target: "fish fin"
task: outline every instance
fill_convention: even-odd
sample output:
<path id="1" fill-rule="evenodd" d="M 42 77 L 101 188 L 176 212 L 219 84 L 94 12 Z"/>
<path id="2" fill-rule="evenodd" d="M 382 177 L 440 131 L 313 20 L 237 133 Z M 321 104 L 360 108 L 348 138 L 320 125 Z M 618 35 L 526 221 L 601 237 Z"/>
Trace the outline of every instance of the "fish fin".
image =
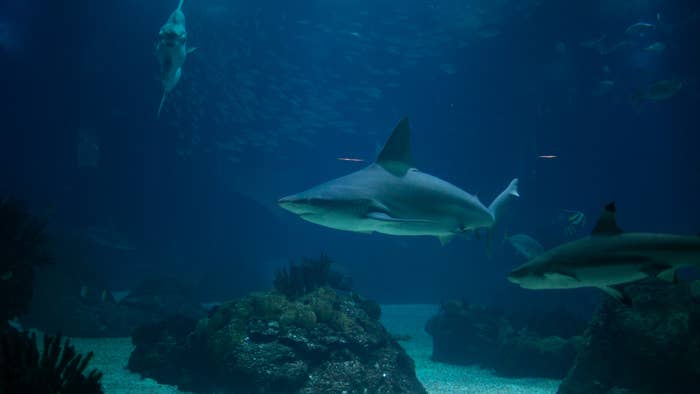
<path id="1" fill-rule="evenodd" d="M 655 262 L 647 259 L 648 262 L 641 267 L 640 271 L 644 273 L 650 277 L 656 277 L 663 280 L 670 281 L 668 275 L 673 273 L 668 271 L 673 271 L 676 269 L 670 265 L 665 263 Z M 645 259 L 642 257 L 632 257 L 628 259 L 631 262 L 642 261 Z"/>
<path id="2" fill-rule="evenodd" d="M 159 106 L 157 114 L 157 118 L 159 118 L 165 101 L 167 95 L 167 91 L 165 90 L 164 89 L 163 93 Z"/>
<path id="3" fill-rule="evenodd" d="M 632 306 L 632 301 L 628 294 L 627 294 L 622 290 L 609 286 L 602 286 L 598 288 L 600 289 L 623 304 L 627 306 Z"/>
<path id="4" fill-rule="evenodd" d="M 676 267 L 672 267 L 660 272 L 656 277 L 664 281 L 675 284 L 678 284 L 679 282 L 677 274 L 677 270 Z"/>
<path id="5" fill-rule="evenodd" d="M 455 235 L 456 234 L 447 234 L 449 235 L 444 235 L 438 236 L 438 238 L 442 246 L 446 245 L 452 241 L 454 239 Z"/>
<path id="6" fill-rule="evenodd" d="M 199 48 L 197 47 L 191 47 L 187 49 L 187 54 L 190 54 L 194 52 Z"/>
<path id="7" fill-rule="evenodd" d="M 601 214 L 592 232 L 592 235 L 617 235 L 623 232 L 617 225 L 615 216 L 616 210 L 615 202 L 611 202 L 607 204 L 604 210 Z"/>
<path id="8" fill-rule="evenodd" d="M 506 209 L 514 199 L 520 197 L 518 190 L 519 179 L 514 177 L 509 184 L 492 202 L 489 206 L 488 209 L 494 219 L 493 223 L 488 230 L 487 239 L 487 252 L 490 257 L 491 255 L 495 228 L 499 221 L 502 217 Z"/>
<path id="9" fill-rule="evenodd" d="M 494 218 L 494 223 L 497 223 L 502 217 L 505 210 L 511 201 L 512 201 L 516 198 L 520 197 L 518 190 L 519 180 L 518 178 L 513 178 L 509 184 L 491 203 L 488 208 Z"/>
<path id="10" fill-rule="evenodd" d="M 399 122 L 376 159 L 376 163 L 395 175 L 402 176 L 407 172 L 409 168 L 413 167 L 411 154 L 410 141 L 410 131 L 408 122 L 408 118 L 403 117 Z"/>

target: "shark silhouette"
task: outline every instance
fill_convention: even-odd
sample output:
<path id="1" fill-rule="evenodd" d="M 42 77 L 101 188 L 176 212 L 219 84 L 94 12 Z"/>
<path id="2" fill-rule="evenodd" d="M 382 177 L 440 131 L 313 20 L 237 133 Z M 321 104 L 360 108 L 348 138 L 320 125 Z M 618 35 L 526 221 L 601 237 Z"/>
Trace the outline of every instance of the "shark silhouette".
<path id="1" fill-rule="evenodd" d="M 615 204 L 611 203 L 606 206 L 590 236 L 558 246 L 539 255 L 512 271 L 507 280 L 529 289 L 564 289 L 586 287 L 597 287 L 625 304 L 630 304 L 630 299 L 621 289 L 614 286 L 636 281 L 649 277 L 654 277 L 671 282 L 677 281 L 675 273 L 678 268 L 694 265 L 700 265 L 700 237 L 668 234 L 646 233 L 625 233 L 617 225 L 615 217 Z"/>
<path id="2" fill-rule="evenodd" d="M 161 28 L 158 35 L 158 40 L 156 44 L 156 52 L 160 65 L 160 78 L 163 89 L 163 93 L 158 110 L 157 115 L 159 117 L 163 107 L 166 97 L 175 87 L 179 81 L 182 75 L 182 68 L 188 54 L 197 49 L 195 48 L 187 48 L 187 36 L 185 16 L 181 9 L 183 5 L 184 0 L 180 0 L 178 8 L 172 12 L 168 20 Z"/>
<path id="3" fill-rule="evenodd" d="M 375 232 L 403 236 L 436 236 L 443 244 L 449 242 L 455 235 L 483 228 L 492 228 L 510 201 L 519 196 L 517 191 L 518 179 L 513 179 L 505 190 L 486 208 L 478 198 L 451 184 L 436 177 L 420 171 L 412 165 L 408 119 L 404 118 L 398 124 L 374 163 L 363 169 L 319 185 L 300 193 L 279 199 L 280 206 L 298 215 L 304 220 L 331 228 L 349 231 L 367 233 Z"/>

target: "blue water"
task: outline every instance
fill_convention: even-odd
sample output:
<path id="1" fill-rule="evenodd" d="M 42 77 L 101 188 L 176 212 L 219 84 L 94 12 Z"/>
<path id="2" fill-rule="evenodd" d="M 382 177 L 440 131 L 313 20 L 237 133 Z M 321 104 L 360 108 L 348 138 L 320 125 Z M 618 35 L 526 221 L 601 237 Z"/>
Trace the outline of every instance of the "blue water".
<path id="1" fill-rule="evenodd" d="M 581 210 L 589 219 L 579 235 L 589 232 L 599 211 L 608 201 L 617 201 L 619 223 L 624 229 L 692 234 L 699 230 L 698 123 L 698 4 L 693 1 L 394 1 L 387 0 L 283 1 L 185 1 L 190 45 L 198 48 L 185 63 L 183 78 L 167 101 L 160 120 L 155 116 L 161 93 L 154 47 L 158 30 L 174 7 L 175 1 L 88 1 L 60 2 L 28 0 L 0 5 L 0 65 L 1 97 L 0 192 L 26 199 L 35 213 L 47 212 L 53 233 L 85 234 L 93 227 L 108 228 L 134 245 L 133 251 L 87 244 L 81 256 L 110 289 L 125 289 L 142 277 L 164 273 L 193 282 L 202 300 L 219 300 L 270 287 L 273 271 L 291 259 L 328 253 L 354 281 L 356 290 L 383 303 L 434 303 L 451 298 L 504 306 L 555 307 L 562 304 L 585 313 L 602 297 L 595 291 L 534 292 L 520 289 L 505 280 L 505 275 L 523 260 L 498 240 L 490 258 L 484 241 L 458 239 L 443 248 L 435 238 L 408 238 L 340 232 L 305 222 L 276 206 L 276 199 L 361 168 L 365 163 L 338 161 L 338 156 L 372 160 L 400 117 L 410 117 L 414 160 L 420 169 L 447 180 L 488 202 L 514 177 L 519 177 L 522 198 L 513 206 L 505 225 L 509 233 L 528 232 L 549 246 L 562 241 L 561 229 L 551 223 L 561 209 Z M 606 34 L 611 43 L 625 39 L 626 27 L 642 20 L 658 25 L 655 31 L 606 56 L 580 44 Z M 680 79 L 684 87 L 668 101 L 632 103 L 633 92 L 661 79 Z M 600 80 L 614 80 L 612 92 L 601 97 L 590 94 Z M 643 46 L 656 41 L 668 43 L 660 55 L 643 51 Z M 84 135 L 93 144 L 81 148 Z"/>

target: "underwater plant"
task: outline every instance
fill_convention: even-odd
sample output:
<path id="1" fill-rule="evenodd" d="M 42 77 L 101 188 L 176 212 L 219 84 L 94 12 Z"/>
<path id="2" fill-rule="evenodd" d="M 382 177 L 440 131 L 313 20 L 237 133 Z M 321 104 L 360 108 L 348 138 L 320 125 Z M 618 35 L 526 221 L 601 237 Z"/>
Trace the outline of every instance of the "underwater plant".
<path id="1" fill-rule="evenodd" d="M 46 251 L 45 223 L 29 214 L 23 203 L 15 199 L 5 198 L 0 201 L 0 320 L 4 321 L 25 313 L 32 298 L 35 266 L 49 262 L 49 257 Z"/>
<path id="2" fill-rule="evenodd" d="M 21 333 L 9 328 L 2 335 L 0 342 L 0 393 L 66 394 L 92 394 L 103 393 L 100 381 L 103 374 L 95 369 L 85 375 L 83 373 L 93 356 L 92 351 L 85 356 L 76 352 L 74 347 L 70 345 L 68 339 L 61 345 L 61 335 L 44 337 L 41 355 L 37 346 L 36 334 Z"/>
<path id="3" fill-rule="evenodd" d="M 335 289 L 345 291 L 350 290 L 351 284 L 349 278 L 342 274 L 331 269 L 332 260 L 324 253 L 317 259 L 302 258 L 300 263 L 290 262 L 289 268 L 283 268 L 277 272 L 273 284 L 276 290 L 291 299 L 295 299 L 316 289 L 323 286 L 328 286 Z"/>

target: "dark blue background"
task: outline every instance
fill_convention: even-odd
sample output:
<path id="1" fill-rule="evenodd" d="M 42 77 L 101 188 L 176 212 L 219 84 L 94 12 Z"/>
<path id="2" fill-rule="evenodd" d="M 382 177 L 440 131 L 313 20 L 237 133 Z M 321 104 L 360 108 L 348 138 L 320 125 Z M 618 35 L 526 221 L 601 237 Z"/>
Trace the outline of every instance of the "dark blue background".
<path id="1" fill-rule="evenodd" d="M 161 274 L 179 277 L 196 284 L 203 299 L 222 299 L 269 286 L 272 272 L 287 260 L 327 252 L 354 280 L 358 290 L 383 302 L 432 302 L 462 296 L 474 302 L 533 306 L 572 303 L 588 308 L 600 297 L 596 291 L 535 292 L 518 289 L 503 279 L 509 270 L 523 261 L 509 248 L 497 242 L 494 258 L 488 259 L 483 241 L 458 240 L 442 248 L 435 239 L 394 237 L 340 232 L 307 223 L 275 206 L 276 199 L 362 167 L 335 158 L 355 155 L 370 160 L 401 116 L 410 116 L 415 161 L 420 169 L 455 183 L 488 203 L 514 177 L 521 177 L 521 198 L 508 218 L 507 231 L 533 234 L 549 247 L 561 239 L 550 223 L 560 208 L 579 209 L 588 215 L 588 232 L 600 208 L 611 199 L 617 201 L 620 226 L 629 230 L 690 233 L 700 230 L 697 85 L 699 25 L 696 1 L 648 2 L 649 6 L 614 12 L 601 1 L 512 1 L 497 9 L 500 35 L 490 38 L 461 37 L 460 24 L 440 25 L 462 3 L 453 1 L 300 1 L 264 0 L 255 2 L 185 1 L 190 45 L 198 47 L 184 66 L 184 78 L 168 101 L 160 121 L 154 116 L 161 95 L 153 46 L 157 31 L 175 6 L 176 1 L 90 1 L 58 2 L 34 0 L 0 6 L 0 20 L 14 23 L 18 48 L 0 51 L 1 100 L 0 192 L 25 198 L 37 214 L 52 206 L 51 227 L 54 232 L 77 232 L 108 222 L 135 241 L 138 250 L 130 252 L 91 247 L 83 250 L 86 259 L 114 289 L 127 287 L 143 276 Z M 613 40 L 624 39 L 624 28 L 638 21 L 655 21 L 659 12 L 662 19 L 653 37 L 670 45 L 662 55 L 647 54 L 638 46 L 603 56 L 579 44 L 605 33 Z M 671 100 L 633 105 L 632 93 L 657 79 L 682 79 L 684 88 Z M 77 168 L 76 157 L 78 133 L 84 126 L 97 131 L 102 152 L 98 169 Z M 266 150 L 253 144 L 244 145 L 233 163 L 216 147 L 218 142 L 240 136 L 244 129 L 277 146 Z M 334 117 L 350 122 L 355 132 L 347 134 L 315 113 L 333 91 L 345 91 L 349 97 L 333 103 Z M 305 113 L 301 128 L 316 128 L 305 144 L 275 133 L 289 117 L 296 120 Z M 382 94 L 359 111 L 353 100 L 363 100 L 356 86 L 381 88 Z M 615 88 L 609 96 L 595 97 L 589 94 L 598 80 L 615 79 Z M 252 98 L 243 94 L 240 75 L 253 70 Z M 409 62 L 409 48 L 430 49 Z M 370 70 L 400 69 L 400 76 L 374 73 Z M 454 76 L 440 71 L 439 64 L 454 64 Z M 389 38 L 396 41 L 402 56 L 390 53 Z M 290 104 L 288 80 L 300 105 Z M 252 120 L 239 109 L 244 98 Z M 557 154 L 554 160 L 536 159 L 540 154 Z"/>

